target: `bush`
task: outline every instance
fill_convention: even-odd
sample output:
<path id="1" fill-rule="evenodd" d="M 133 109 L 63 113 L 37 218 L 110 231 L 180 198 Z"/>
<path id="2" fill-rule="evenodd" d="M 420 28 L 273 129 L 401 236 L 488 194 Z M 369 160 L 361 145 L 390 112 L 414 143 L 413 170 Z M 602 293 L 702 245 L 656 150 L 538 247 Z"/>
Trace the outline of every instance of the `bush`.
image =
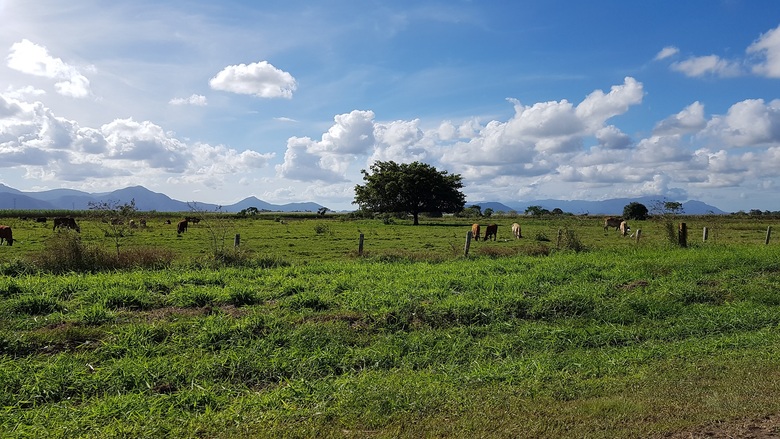
<path id="1" fill-rule="evenodd" d="M 44 250 L 31 256 L 31 264 L 40 270 L 54 273 L 75 272 L 94 272 L 110 270 L 137 268 L 162 269 L 170 266 L 176 255 L 170 249 L 154 247 L 140 247 L 128 249 L 118 254 L 104 250 L 98 247 L 85 245 L 76 232 L 66 230 L 55 233 L 47 239 L 44 245 Z"/>

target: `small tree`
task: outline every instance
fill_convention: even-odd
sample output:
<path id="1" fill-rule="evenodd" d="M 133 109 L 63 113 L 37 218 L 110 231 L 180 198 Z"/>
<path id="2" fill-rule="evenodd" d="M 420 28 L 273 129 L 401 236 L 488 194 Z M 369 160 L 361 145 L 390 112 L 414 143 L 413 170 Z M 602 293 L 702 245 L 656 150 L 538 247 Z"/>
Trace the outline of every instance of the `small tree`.
<path id="1" fill-rule="evenodd" d="M 385 162 L 377 161 L 370 168 L 371 173 L 361 169 L 365 184 L 355 186 L 355 203 L 362 209 L 380 213 L 404 213 L 413 215 L 414 225 L 419 224 L 419 214 L 425 212 L 440 212 L 455 213 L 461 211 L 465 204 L 465 195 L 459 190 L 463 187 L 461 175 L 450 174 L 446 171 L 439 171 L 430 165 L 418 162 L 407 164 L 399 164 L 392 161 Z"/>
<path id="2" fill-rule="evenodd" d="M 646 206 L 638 202 L 632 202 L 624 207 L 623 212 L 623 218 L 630 220 L 646 220 L 648 216 L 648 210 Z"/>
<path id="3" fill-rule="evenodd" d="M 317 211 L 318 215 L 321 216 L 325 216 L 325 215 L 330 209 L 326 207 L 320 207 Z"/>
<path id="4" fill-rule="evenodd" d="M 107 201 L 93 202 L 88 203 L 89 210 L 96 212 L 99 218 L 98 227 L 104 232 L 105 236 L 113 239 L 117 255 L 119 255 L 122 241 L 127 236 L 132 234 L 132 230 L 130 227 L 130 222 L 136 214 L 137 210 L 134 199 L 128 203 L 120 204 L 120 202 L 111 200 Z"/>

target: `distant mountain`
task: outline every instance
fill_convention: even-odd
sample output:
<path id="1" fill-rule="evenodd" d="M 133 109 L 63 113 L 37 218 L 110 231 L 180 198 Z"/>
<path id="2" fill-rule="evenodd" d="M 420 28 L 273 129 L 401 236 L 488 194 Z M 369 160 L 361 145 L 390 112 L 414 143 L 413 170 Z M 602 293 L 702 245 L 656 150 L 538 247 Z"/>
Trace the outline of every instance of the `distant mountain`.
<path id="1" fill-rule="evenodd" d="M 151 191 L 142 186 L 135 186 L 104 193 L 90 193 L 69 189 L 57 189 L 38 192 L 23 192 L 0 183 L 0 209 L 41 210 L 88 210 L 91 203 L 110 202 L 122 204 L 135 200 L 136 208 L 140 211 L 179 212 L 189 212 L 194 209 L 202 211 L 215 211 L 218 207 L 222 212 L 234 213 L 253 206 L 261 211 L 284 212 L 315 212 L 323 206 L 313 202 L 291 203 L 280 205 L 268 203 L 255 197 L 249 197 L 234 204 L 219 206 L 215 204 L 174 200 L 164 194 Z M 655 196 L 632 198 L 621 198 L 599 201 L 573 200 L 540 200 L 525 202 L 497 202 L 493 201 L 467 202 L 465 206 L 479 205 L 483 212 L 489 208 L 496 212 L 505 212 L 514 211 L 522 213 L 530 206 L 540 206 L 544 209 L 551 210 L 559 208 L 565 212 L 576 214 L 609 215 L 621 215 L 625 206 L 632 202 L 640 202 L 650 209 L 663 197 Z M 683 201 L 683 213 L 692 215 L 709 214 L 725 214 L 725 212 L 715 207 L 696 200 Z"/>
<path id="2" fill-rule="evenodd" d="M 576 200 L 555 200 L 549 199 L 526 202 L 510 203 L 480 202 L 466 204 L 467 206 L 475 204 L 479 205 L 483 211 L 488 207 L 492 208 L 495 212 L 513 210 L 522 213 L 530 206 L 540 206 L 544 209 L 551 210 L 559 208 L 565 212 L 576 214 L 609 215 L 622 215 L 624 207 L 633 201 L 645 205 L 648 209 L 652 210 L 653 205 L 663 198 L 658 196 L 646 196 L 634 198 L 620 198 L 598 201 Z M 723 214 L 727 213 L 718 208 L 696 200 L 690 200 L 682 203 L 684 213 L 692 215 L 713 214 Z"/>
<path id="3" fill-rule="evenodd" d="M 254 197 L 250 197 L 232 205 L 219 206 L 215 204 L 195 202 L 185 202 L 172 199 L 164 194 L 151 191 L 142 186 L 135 186 L 104 193 L 90 193 L 68 189 L 59 189 L 36 192 L 24 192 L 0 183 L 0 209 L 39 210 L 88 210 L 91 203 L 111 203 L 124 204 L 134 200 L 136 208 L 140 211 L 179 212 L 188 212 L 194 209 L 205 211 L 215 211 L 218 207 L 222 212 L 234 213 L 250 207 L 255 207 L 259 210 L 281 212 L 315 212 L 323 206 L 313 202 L 278 205 L 265 202 Z"/>

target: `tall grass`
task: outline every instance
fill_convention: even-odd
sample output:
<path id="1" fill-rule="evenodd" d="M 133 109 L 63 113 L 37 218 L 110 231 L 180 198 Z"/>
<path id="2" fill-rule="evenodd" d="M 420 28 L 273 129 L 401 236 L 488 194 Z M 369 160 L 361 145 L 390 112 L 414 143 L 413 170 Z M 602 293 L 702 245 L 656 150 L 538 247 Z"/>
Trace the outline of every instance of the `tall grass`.
<path id="1" fill-rule="evenodd" d="M 599 229 L 574 233 L 561 245 L 529 239 L 476 243 L 468 260 L 451 249 L 461 245 L 461 226 L 383 225 L 379 220 L 359 226 L 373 247 L 360 256 L 350 254 L 356 224 L 329 223 L 330 232 L 318 235 L 311 225 L 268 223 L 274 247 L 237 250 L 236 260 L 212 264 L 208 250 L 188 261 L 118 266 L 96 265 L 88 237 L 54 234 L 49 248 L 77 254 L 72 267 L 0 276 L 0 374 L 0 437 L 427 437 L 651 437 L 710 420 L 758 416 L 779 411 L 780 345 L 780 254 L 776 245 L 692 245 L 686 249 L 627 240 Z M 524 227 L 528 233 L 555 236 L 559 226 L 540 223 Z M 309 253 L 309 259 L 283 258 L 275 251 L 286 247 Z M 322 250 L 334 243 L 345 251 Z"/>

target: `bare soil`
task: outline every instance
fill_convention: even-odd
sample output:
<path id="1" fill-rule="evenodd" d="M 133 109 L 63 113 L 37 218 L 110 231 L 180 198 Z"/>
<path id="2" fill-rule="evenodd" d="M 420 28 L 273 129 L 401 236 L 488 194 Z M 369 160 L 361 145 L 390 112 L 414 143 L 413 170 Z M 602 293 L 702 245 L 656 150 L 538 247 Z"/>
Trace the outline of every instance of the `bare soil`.
<path id="1" fill-rule="evenodd" d="M 672 433 L 663 436 L 664 439 L 773 439 L 775 438 L 780 439 L 780 414 L 773 414 L 762 418 L 756 419 L 734 420 L 729 421 L 717 422 Z"/>

